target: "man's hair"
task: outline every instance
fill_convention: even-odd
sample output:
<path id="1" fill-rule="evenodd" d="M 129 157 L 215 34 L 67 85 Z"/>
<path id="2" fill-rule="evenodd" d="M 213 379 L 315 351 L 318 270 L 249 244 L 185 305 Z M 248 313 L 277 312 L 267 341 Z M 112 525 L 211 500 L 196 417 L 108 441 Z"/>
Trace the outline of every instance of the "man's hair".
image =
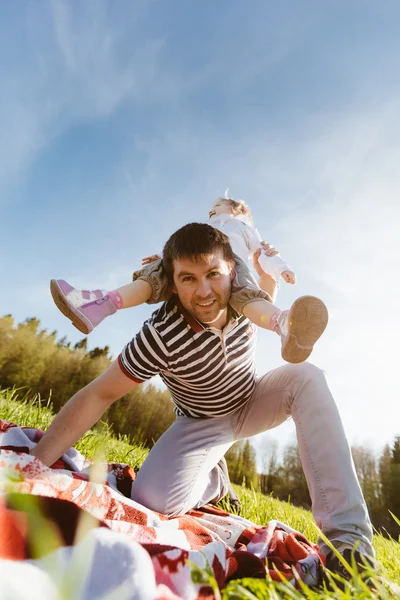
<path id="1" fill-rule="evenodd" d="M 164 270 L 170 282 L 173 283 L 174 263 L 175 260 L 186 259 L 197 261 L 203 257 L 221 251 L 224 260 L 233 268 L 235 261 L 232 249 L 230 245 L 228 237 L 222 232 L 215 228 L 207 224 L 201 223 L 190 223 L 177 230 L 168 240 L 165 245 L 163 251 L 163 264 Z"/>

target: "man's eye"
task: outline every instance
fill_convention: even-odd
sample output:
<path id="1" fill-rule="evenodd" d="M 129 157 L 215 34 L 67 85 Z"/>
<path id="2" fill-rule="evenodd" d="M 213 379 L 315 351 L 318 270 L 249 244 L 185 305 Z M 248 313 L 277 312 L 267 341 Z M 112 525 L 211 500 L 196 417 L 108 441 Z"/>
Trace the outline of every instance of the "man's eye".
<path id="1" fill-rule="evenodd" d="M 216 271 L 214 271 L 209 274 L 211 277 L 215 277 L 220 275 L 220 273 Z"/>
<path id="2" fill-rule="evenodd" d="M 182 280 L 183 282 L 192 281 L 193 278 L 190 276 L 185 276 Z"/>

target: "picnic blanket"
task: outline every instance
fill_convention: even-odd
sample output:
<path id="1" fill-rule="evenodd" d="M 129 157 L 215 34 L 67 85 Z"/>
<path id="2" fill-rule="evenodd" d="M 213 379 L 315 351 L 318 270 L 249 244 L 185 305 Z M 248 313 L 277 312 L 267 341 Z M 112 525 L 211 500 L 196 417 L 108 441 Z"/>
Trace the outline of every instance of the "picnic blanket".
<path id="1" fill-rule="evenodd" d="M 111 463 L 103 466 L 104 478 L 99 481 L 90 476 L 92 464 L 72 448 L 50 468 L 28 454 L 44 433 L 0 420 L 0 587 L 9 593 L 1 598 L 58 598 L 60 589 L 64 590 L 66 598 L 108 598 L 150 600 L 204 599 L 211 600 L 216 597 L 216 586 L 221 590 L 232 579 L 247 577 L 266 578 L 267 570 L 274 580 L 281 581 L 283 577 L 298 588 L 300 580 L 311 586 L 318 583 L 323 562 L 317 545 L 311 543 L 300 533 L 277 521 L 259 525 L 210 505 L 178 517 L 167 518 L 129 499 L 135 473 L 128 465 Z M 214 578 L 211 582 L 207 573 Z"/>

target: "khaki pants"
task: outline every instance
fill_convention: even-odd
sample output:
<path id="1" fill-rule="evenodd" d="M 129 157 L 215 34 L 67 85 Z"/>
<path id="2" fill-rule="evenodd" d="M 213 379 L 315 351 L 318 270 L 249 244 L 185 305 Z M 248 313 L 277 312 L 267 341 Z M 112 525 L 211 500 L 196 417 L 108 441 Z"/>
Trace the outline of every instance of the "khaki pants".
<path id="1" fill-rule="evenodd" d="M 180 515 L 195 507 L 199 507 L 224 494 L 226 485 L 220 470 L 214 467 L 234 442 L 274 428 L 292 417 L 295 423 L 301 459 L 312 501 L 312 509 L 315 520 L 329 540 L 337 545 L 344 543 L 351 545 L 359 541 L 358 551 L 374 556 L 374 552 L 371 545 L 372 529 L 364 499 L 357 479 L 351 454 L 338 411 L 325 379 L 325 373 L 308 362 L 297 365 L 289 364 L 271 371 L 258 378 L 254 393 L 248 403 L 227 417 L 199 419 L 180 416 L 155 444 L 142 466 L 133 487 L 132 499 L 151 509 L 172 516 Z M 328 553 L 328 547 L 321 542 L 322 552 Z"/>

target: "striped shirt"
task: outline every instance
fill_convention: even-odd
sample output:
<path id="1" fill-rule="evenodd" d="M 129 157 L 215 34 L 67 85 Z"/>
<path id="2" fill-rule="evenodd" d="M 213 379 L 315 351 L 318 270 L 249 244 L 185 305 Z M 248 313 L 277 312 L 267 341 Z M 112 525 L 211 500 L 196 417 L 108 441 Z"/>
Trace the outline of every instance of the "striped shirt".
<path id="1" fill-rule="evenodd" d="M 141 383 L 158 374 L 169 390 L 177 413 L 196 418 L 227 416 L 248 401 L 255 387 L 255 355 L 256 327 L 244 317 L 233 312 L 230 319 L 222 331 L 201 324 L 182 306 L 175 295 L 170 300 L 161 306 L 143 326 L 141 330 L 123 350 L 118 358 L 121 371 L 137 383 Z"/>

